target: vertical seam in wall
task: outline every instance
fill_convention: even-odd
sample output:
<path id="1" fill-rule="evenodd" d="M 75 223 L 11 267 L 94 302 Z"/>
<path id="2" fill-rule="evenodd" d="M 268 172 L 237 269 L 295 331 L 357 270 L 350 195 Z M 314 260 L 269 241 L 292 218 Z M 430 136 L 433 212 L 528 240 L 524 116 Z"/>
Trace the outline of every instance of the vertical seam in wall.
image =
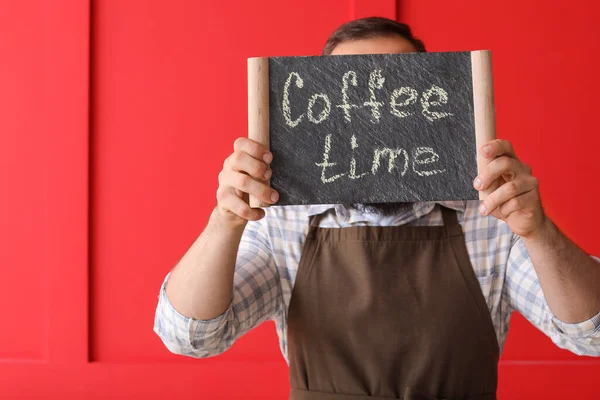
<path id="1" fill-rule="evenodd" d="M 93 251 L 93 239 L 92 235 L 93 231 L 93 179 L 94 175 L 93 166 L 93 125 L 94 121 L 93 106 L 94 90 L 93 77 L 94 67 L 93 69 L 94 37 L 93 33 L 94 27 L 94 12 L 95 0 L 88 0 L 89 2 L 88 63 L 88 166 L 88 233 L 87 237 L 88 241 L 87 278 L 87 299 L 88 303 L 87 322 L 88 333 L 87 336 L 87 362 L 93 362 L 95 358 L 93 352 L 93 325 L 92 321 L 93 301 L 92 269 Z"/>
<path id="2" fill-rule="evenodd" d="M 395 1 L 394 12 L 394 19 L 399 22 L 402 22 L 401 15 L 402 14 L 401 9 L 400 2 L 401 4 L 402 0 L 397 0 Z"/>
<path id="3" fill-rule="evenodd" d="M 392 4 L 392 11 L 390 16 L 387 17 L 389 18 L 396 21 L 398 20 L 398 2 L 402 0 L 389 0 Z"/>
<path id="4" fill-rule="evenodd" d="M 356 18 L 355 16 L 356 14 L 356 1 L 358 0 L 349 0 L 348 16 L 348 20 L 352 20 Z"/>

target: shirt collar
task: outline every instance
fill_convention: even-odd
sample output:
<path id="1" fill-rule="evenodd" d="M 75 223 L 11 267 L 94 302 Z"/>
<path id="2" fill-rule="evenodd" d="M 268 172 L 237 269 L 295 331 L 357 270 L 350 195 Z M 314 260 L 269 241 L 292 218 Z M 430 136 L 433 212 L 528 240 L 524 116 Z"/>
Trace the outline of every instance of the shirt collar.
<path id="1" fill-rule="evenodd" d="M 349 211 L 351 210 L 346 206 L 341 204 L 319 204 L 317 205 L 311 205 L 308 210 L 308 217 L 315 215 L 323 214 L 330 210 L 334 210 L 337 216 L 348 223 L 363 222 L 371 219 L 356 210 Z M 446 207 L 460 212 L 464 212 L 466 208 L 466 201 L 441 201 L 439 202 L 419 202 L 413 203 L 412 213 L 414 214 L 414 218 L 419 218 L 431 212 L 437 203 Z"/>

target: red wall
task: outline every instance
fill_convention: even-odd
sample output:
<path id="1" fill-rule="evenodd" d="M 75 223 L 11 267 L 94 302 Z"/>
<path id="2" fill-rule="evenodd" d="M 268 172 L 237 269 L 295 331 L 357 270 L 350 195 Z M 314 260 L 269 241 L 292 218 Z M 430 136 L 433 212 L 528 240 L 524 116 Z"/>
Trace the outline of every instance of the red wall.
<path id="1" fill-rule="evenodd" d="M 600 45 L 595 25 L 600 13 L 594 0 L 563 2 L 487 1 L 345 0 L 195 1 L 191 0 L 21 1 L 0 0 L 0 143 L 0 187 L 8 188 L 0 198 L 0 261 L 5 285 L 0 294 L 0 310 L 10 329 L 0 329 L 0 392 L 5 399 L 60 395 L 62 399 L 95 398 L 287 398 L 287 370 L 279 351 L 273 325 L 267 324 L 248 335 L 221 357 L 207 360 L 186 359 L 169 354 L 151 330 L 159 282 L 200 233 L 215 202 L 216 176 L 235 138 L 246 133 L 245 59 L 250 56 L 316 54 L 334 27 L 352 18 L 378 14 L 408 22 L 433 51 L 489 48 L 493 50 L 499 137 L 512 140 L 521 158 L 530 164 L 540 180 L 545 207 L 565 232 L 589 252 L 600 254 L 600 244 L 592 232 L 600 223 L 600 214 L 592 210 L 598 197 L 600 167 L 594 163 L 600 142 L 595 123 L 596 93 L 600 93 L 596 59 Z M 592 383 L 600 372 L 600 363 L 594 359 L 578 358 L 557 348 L 516 315 L 501 366 L 500 398 L 598 398 Z"/>

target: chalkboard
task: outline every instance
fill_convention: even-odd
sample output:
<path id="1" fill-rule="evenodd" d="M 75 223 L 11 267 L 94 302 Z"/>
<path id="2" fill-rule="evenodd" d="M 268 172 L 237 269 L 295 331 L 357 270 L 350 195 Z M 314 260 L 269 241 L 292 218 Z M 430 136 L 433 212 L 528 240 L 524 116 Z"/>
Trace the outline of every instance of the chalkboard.
<path id="1" fill-rule="evenodd" d="M 443 53 L 422 53 L 261 58 L 249 60 L 249 109 L 250 137 L 269 146 L 273 156 L 271 186 L 280 193 L 279 205 L 333 203 L 379 203 L 478 199 L 479 195 L 472 183 L 483 161 L 477 157 L 477 144 L 494 139 L 490 52 L 447 52 Z"/>

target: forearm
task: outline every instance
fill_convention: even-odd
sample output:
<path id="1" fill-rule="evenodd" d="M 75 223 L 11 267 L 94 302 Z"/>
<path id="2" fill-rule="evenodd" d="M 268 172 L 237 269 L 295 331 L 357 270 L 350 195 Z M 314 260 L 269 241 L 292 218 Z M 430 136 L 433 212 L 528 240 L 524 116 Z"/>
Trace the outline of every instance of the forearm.
<path id="1" fill-rule="evenodd" d="M 591 318 L 600 311 L 600 264 L 588 255 L 564 235 L 549 218 L 545 218 L 541 228 L 533 234 L 522 238 L 538 276 L 545 299 L 552 313 L 560 320 L 566 323 L 578 323 Z"/>
<path id="2" fill-rule="evenodd" d="M 204 231 L 190 248 L 171 273 L 166 288 L 167 297 L 177 311 L 187 317 L 202 320 L 207 320 L 217 317 L 225 311 L 231 302 L 232 296 L 236 257 L 241 238 L 245 227 L 245 223 L 233 223 L 215 209 L 212 214 Z"/>

